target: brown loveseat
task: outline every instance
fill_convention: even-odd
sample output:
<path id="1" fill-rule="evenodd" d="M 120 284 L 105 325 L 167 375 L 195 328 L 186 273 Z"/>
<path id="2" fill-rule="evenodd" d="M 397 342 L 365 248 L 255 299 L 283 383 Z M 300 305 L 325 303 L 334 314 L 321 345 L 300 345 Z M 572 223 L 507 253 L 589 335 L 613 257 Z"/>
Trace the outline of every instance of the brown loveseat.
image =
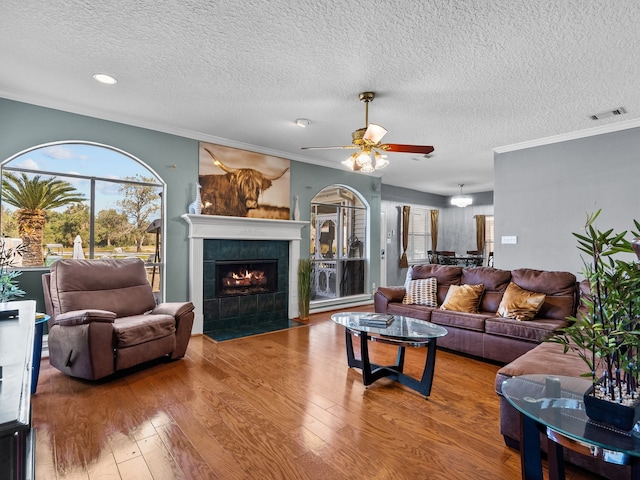
<path id="1" fill-rule="evenodd" d="M 405 287 L 379 287 L 374 296 L 375 312 L 403 315 L 430 321 L 443 326 L 448 330 L 448 334 L 438 340 L 438 346 L 503 363 L 511 362 L 549 337 L 557 330 L 569 324 L 566 317 L 575 315 L 579 296 L 576 276 L 567 272 L 542 271 L 530 269 L 502 270 L 489 267 L 468 267 L 427 264 L 411 267 L 411 280 L 435 277 L 437 282 L 437 305 L 441 306 L 451 285 L 484 285 L 484 291 L 481 297 L 478 313 L 465 313 L 420 305 L 402 303 L 406 292 Z M 510 281 L 525 290 L 545 294 L 544 302 L 532 320 L 522 321 L 495 315 Z"/>
<path id="2" fill-rule="evenodd" d="M 164 356 L 176 359 L 184 356 L 191 333 L 194 316 L 192 302 L 163 303 L 157 306 L 142 260 L 135 258 L 118 260 L 109 259 L 89 260 L 58 260 L 51 265 L 51 273 L 43 275 L 43 285 L 46 313 L 50 316 L 48 341 L 50 364 L 70 376 L 93 380 L 102 378 L 124 369 Z"/>

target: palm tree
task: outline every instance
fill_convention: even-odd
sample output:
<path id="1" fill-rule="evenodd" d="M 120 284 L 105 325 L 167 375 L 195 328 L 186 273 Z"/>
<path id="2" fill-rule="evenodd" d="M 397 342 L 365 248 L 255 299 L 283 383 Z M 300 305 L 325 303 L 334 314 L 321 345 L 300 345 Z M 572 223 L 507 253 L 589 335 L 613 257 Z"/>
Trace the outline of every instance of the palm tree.
<path id="1" fill-rule="evenodd" d="M 43 228 L 46 221 L 46 211 L 52 209 L 71 204 L 84 201 L 85 197 L 69 183 L 55 178 L 42 178 L 39 174 L 30 179 L 24 172 L 19 175 L 9 172 L 4 172 L 2 180 L 2 199 L 10 205 L 17 207 L 16 216 L 18 227 L 18 233 L 21 238 L 25 248 L 23 256 L 23 266 L 43 266 L 42 237 Z"/>

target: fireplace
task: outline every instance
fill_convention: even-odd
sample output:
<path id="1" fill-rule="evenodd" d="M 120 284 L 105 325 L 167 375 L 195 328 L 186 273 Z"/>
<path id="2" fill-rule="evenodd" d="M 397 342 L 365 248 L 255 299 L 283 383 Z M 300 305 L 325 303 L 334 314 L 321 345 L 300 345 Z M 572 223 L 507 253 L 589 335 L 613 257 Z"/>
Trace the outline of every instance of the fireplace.
<path id="1" fill-rule="evenodd" d="M 249 295 L 278 292 L 277 278 L 278 264 L 278 259 L 259 259 L 257 260 L 242 260 L 220 261 L 215 261 L 215 273 L 216 297 L 221 297 Z"/>
<path id="2" fill-rule="evenodd" d="M 289 245 L 288 241 L 271 240 L 205 239 L 203 247 L 203 333 L 208 334 L 215 331 L 222 331 L 290 318 L 287 301 L 289 297 Z"/>
<path id="3" fill-rule="evenodd" d="M 305 221 L 298 221 L 186 214 L 181 216 L 189 226 L 189 296 L 195 307 L 195 316 L 192 334 L 204 334 L 205 320 L 209 329 L 212 322 L 222 321 L 229 322 L 241 321 L 245 322 L 264 318 L 267 311 L 271 315 L 285 315 L 290 319 L 298 316 L 297 266 L 300 255 L 301 230 L 309 224 Z M 277 291 L 269 293 L 216 297 L 216 289 L 215 262 L 237 260 L 243 262 L 277 258 Z"/>

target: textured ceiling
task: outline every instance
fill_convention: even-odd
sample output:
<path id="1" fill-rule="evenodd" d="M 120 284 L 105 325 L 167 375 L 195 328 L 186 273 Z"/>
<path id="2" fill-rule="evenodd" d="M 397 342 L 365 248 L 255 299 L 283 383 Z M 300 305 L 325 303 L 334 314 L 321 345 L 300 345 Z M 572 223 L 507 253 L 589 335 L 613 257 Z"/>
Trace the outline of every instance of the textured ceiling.
<path id="1" fill-rule="evenodd" d="M 633 123 L 640 118 L 640 90 L 636 82 L 640 75 L 640 3 L 635 0 L 461 1 L 357 0 L 330 1 L 252 0 L 243 1 L 171 0 L 50 1 L 3 0 L 0 17 L 0 96 L 201 139 L 250 148 L 294 159 L 339 168 L 350 152 L 341 150 L 300 151 L 301 146 L 350 145 L 352 131 L 364 126 L 364 105 L 357 100 L 360 91 L 373 90 L 377 95 L 369 110 L 369 120 L 388 129 L 384 142 L 434 145 L 435 153 L 429 158 L 397 153 L 390 155 L 391 165 L 380 172 L 383 183 L 444 195 L 458 194 L 458 183 L 465 183 L 465 193 L 493 190 L 493 148 L 615 123 Z M 594 122 L 589 115 L 624 106 L 628 114 Z M 92 73 L 107 72 L 120 81 L 111 88 L 94 82 Z M 293 125 L 298 116 L 313 122 L 306 130 Z"/>

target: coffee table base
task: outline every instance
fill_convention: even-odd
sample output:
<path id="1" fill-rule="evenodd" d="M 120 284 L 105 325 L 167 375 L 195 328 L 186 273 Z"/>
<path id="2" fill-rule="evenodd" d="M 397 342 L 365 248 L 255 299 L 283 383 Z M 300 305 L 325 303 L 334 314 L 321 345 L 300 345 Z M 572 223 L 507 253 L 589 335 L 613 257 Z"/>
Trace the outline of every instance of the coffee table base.
<path id="1" fill-rule="evenodd" d="M 436 354 L 436 337 L 418 342 L 403 342 L 383 339 L 379 337 L 372 337 L 363 332 L 354 331 L 346 328 L 345 332 L 348 366 L 352 368 L 358 368 L 362 370 L 363 382 L 366 387 L 381 378 L 389 378 L 418 392 L 427 397 L 430 395 L 433 379 Z M 424 347 L 428 349 L 422 376 L 419 380 L 403 373 L 404 367 L 405 350 L 406 346 L 415 347 Z M 368 340 L 395 345 L 398 347 L 395 365 L 381 366 L 370 362 L 368 348 Z M 352 336 L 360 336 L 360 345 L 361 359 L 355 359 Z"/>

